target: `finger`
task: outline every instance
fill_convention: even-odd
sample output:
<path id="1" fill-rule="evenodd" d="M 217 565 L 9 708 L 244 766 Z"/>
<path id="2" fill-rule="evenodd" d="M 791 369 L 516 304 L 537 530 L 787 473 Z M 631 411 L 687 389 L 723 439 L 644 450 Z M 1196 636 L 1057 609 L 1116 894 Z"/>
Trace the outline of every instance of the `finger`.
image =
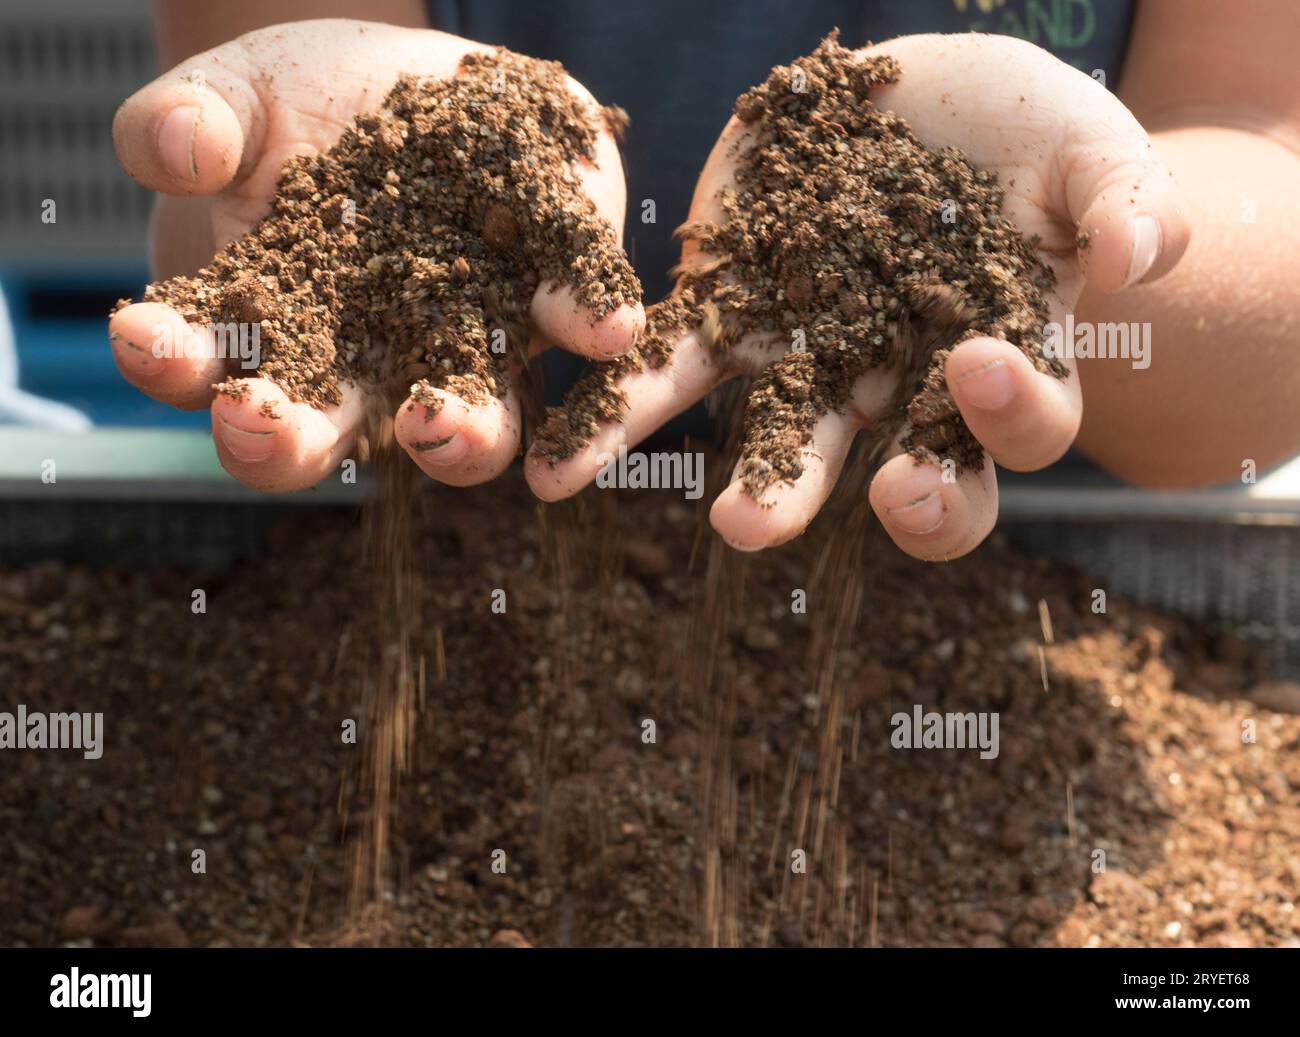
<path id="1" fill-rule="evenodd" d="M 598 319 L 586 308 L 579 304 L 575 291 L 568 286 L 558 286 L 552 282 L 545 282 L 536 291 L 530 308 L 535 325 L 546 340 L 565 349 L 596 360 L 606 360 L 623 354 L 632 348 L 645 328 L 645 312 L 640 302 L 624 303 Z"/>
<path id="2" fill-rule="evenodd" d="M 242 393 L 238 398 L 222 391 L 212 405 L 212 429 L 219 459 L 229 473 L 247 486 L 269 492 L 289 492 L 314 486 L 336 469 L 351 449 L 365 410 L 360 391 L 351 383 L 340 383 L 343 401 L 320 410 L 306 403 L 292 403 L 283 390 L 269 379 L 257 377 L 239 381 Z"/>
<path id="3" fill-rule="evenodd" d="M 394 426 L 395 437 L 419 468 L 432 479 L 448 485 L 469 486 L 493 479 L 507 468 L 518 452 L 521 422 L 518 397 L 512 388 L 503 399 L 490 395 L 483 402 L 471 404 L 451 392 L 423 385 L 413 397 L 408 398 L 398 410 Z"/>
<path id="4" fill-rule="evenodd" d="M 529 452 L 525 465 L 526 478 L 534 494 L 544 501 L 554 501 L 572 496 L 591 482 L 620 447 L 636 445 L 674 416 L 686 410 L 708 394 L 725 376 L 709 351 L 692 332 L 680 338 L 667 362 L 662 367 L 634 370 L 616 380 L 614 387 L 623 393 L 626 402 L 624 414 L 619 420 L 602 424 L 593 438 L 582 445 L 574 455 L 554 464 L 544 456 L 544 442 L 535 441 Z M 574 394 L 570 393 L 561 409 L 573 405 Z"/>
<path id="5" fill-rule="evenodd" d="M 1005 341 L 984 337 L 968 339 L 955 347 L 946 362 L 945 371 L 948 387 L 970 431 L 999 465 L 1020 472 L 1043 468 L 1059 459 L 1077 437 L 1082 415 L 1081 389 L 1072 358 L 1065 359 L 1071 375 L 1063 380 L 1039 372 L 1021 351 Z"/>
<path id="6" fill-rule="evenodd" d="M 906 553 L 922 560 L 949 560 L 963 555 L 974 549 L 992 530 L 997 519 L 998 501 L 996 478 L 993 466 L 987 456 L 981 472 L 961 472 L 954 481 L 945 481 L 941 467 L 933 463 L 919 463 L 910 455 L 899 453 L 883 465 L 873 478 L 869 491 L 870 504 L 891 538 Z"/>
<path id="7" fill-rule="evenodd" d="M 1076 110 L 1063 155 L 1066 206 L 1080 233 L 1076 240 L 1081 268 L 1088 283 L 1103 291 L 1114 291 L 1157 279 L 1173 268 L 1185 251 L 1191 235 L 1182 195 L 1169 172 L 1156 158 L 1151 141 L 1127 109 L 1098 84 L 1083 112 Z"/>
<path id="8" fill-rule="evenodd" d="M 110 345 L 119 370 L 131 384 L 153 398 L 180 409 L 196 410 L 209 405 L 214 395 L 213 385 L 226 377 L 227 363 L 219 357 L 212 330 L 190 327 L 181 315 L 171 308 L 157 303 L 139 303 L 125 307 L 111 316 L 109 326 Z"/>
<path id="9" fill-rule="evenodd" d="M 533 297 L 531 311 L 535 325 L 549 342 L 588 358 L 603 360 L 624 354 L 631 349 L 645 328 L 645 312 L 639 299 L 628 299 L 600 319 L 579 302 L 579 292 L 554 282 L 542 282 Z M 607 226 L 608 239 L 621 244 L 626 202 L 626 187 L 618 145 L 604 124 L 603 115 L 594 97 L 577 81 L 567 76 L 569 88 L 588 108 L 594 121 L 603 127 L 596 136 L 593 159 L 581 158 L 573 165 L 584 191 Z M 617 273 L 600 257 L 606 243 L 595 241 L 584 256 L 573 257 L 570 266 L 609 275 L 601 285 L 614 280 Z M 629 275 L 632 269 L 625 261 L 622 265 Z"/>
<path id="10" fill-rule="evenodd" d="M 239 74 L 244 64 L 237 45 L 229 44 L 193 57 L 136 92 L 119 107 L 111 127 L 118 158 L 126 172 L 146 187 L 168 194 L 186 196 L 215 194 L 232 181 L 244 161 L 253 155 L 263 122 L 260 106 L 246 76 Z"/>
<path id="11" fill-rule="evenodd" d="M 710 510 L 710 523 L 730 546 L 742 551 L 755 551 L 784 543 L 802 534 L 831 493 L 840 474 L 857 426 L 849 416 L 832 412 L 824 415 L 814 425 L 809 443 L 799 451 L 802 473 L 792 482 L 780 480 L 768 486 L 756 499 L 747 487 L 743 478 L 747 462 L 743 458 L 733 474 L 732 481 L 715 501 Z"/>
<path id="12" fill-rule="evenodd" d="M 801 535 L 832 494 L 857 432 L 884 412 L 893 390 L 894 376 L 876 368 L 857 379 L 851 403 L 844 413 L 830 412 L 815 421 L 807 444 L 799 449 L 801 472 L 794 481 L 777 480 L 755 497 L 745 485 L 744 474 L 759 455 L 741 458 L 728 487 L 721 493 L 711 508 L 710 519 L 715 530 L 732 546 L 743 551 L 753 551 L 782 544 Z M 754 407 L 759 397 L 752 397 L 749 406 Z"/>

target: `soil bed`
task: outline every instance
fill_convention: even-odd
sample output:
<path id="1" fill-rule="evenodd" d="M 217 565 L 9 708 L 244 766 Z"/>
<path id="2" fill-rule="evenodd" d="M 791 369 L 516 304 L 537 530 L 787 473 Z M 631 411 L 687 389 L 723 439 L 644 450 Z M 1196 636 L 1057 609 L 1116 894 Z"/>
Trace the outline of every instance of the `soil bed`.
<path id="1" fill-rule="evenodd" d="M 359 746 L 342 744 L 340 723 L 358 717 L 376 630 L 354 514 L 322 512 L 285 521 L 260 557 L 223 569 L 94 570 L 51 563 L 0 571 L 0 684 L 30 709 L 104 711 L 105 754 L 6 751 L 0 784 L 0 944 L 225 945 L 364 943 L 471 946 L 517 941 L 539 944 L 1296 945 L 1300 934 L 1293 898 L 1300 876 L 1300 719 L 1246 701 L 1259 675 L 1242 645 L 1111 598 L 1107 616 L 1091 613 L 1093 582 L 992 544 L 958 563 L 924 566 L 873 540 L 863 610 L 836 662 L 842 702 L 834 816 L 806 809 L 822 760 L 827 703 L 814 696 L 808 661 L 813 634 L 831 618 L 813 573 L 826 523 L 791 546 L 737 563 L 742 580 L 707 680 L 694 667 L 704 556 L 697 516 L 670 493 L 639 492 L 613 517 L 618 494 L 600 491 L 543 513 L 513 477 L 471 494 L 429 490 L 415 556 L 427 573 L 410 651 L 427 674 L 393 828 L 392 899 L 348 923 L 348 867 L 368 809 Z M 890 716 L 921 703 L 926 710 L 1000 712 L 1000 754 L 892 750 Z M 808 874 L 789 872 L 791 848 L 807 850 Z M 791 613 L 792 589 L 808 589 L 808 614 Z M 1054 643 L 1044 646 L 1038 600 L 1050 613 Z M 193 848 L 207 850 L 207 875 L 191 874 Z M 207 589 L 207 614 L 190 612 L 193 588 Z M 507 612 L 492 611 L 494 588 L 507 590 Z M 1243 720 L 1255 720 L 1256 743 L 1242 743 Z M 506 874 L 491 869 L 495 849 L 507 851 Z M 656 742 L 642 742 L 644 719 L 656 720 Z M 1106 873 L 1092 873 L 1096 850 L 1105 850 Z"/>

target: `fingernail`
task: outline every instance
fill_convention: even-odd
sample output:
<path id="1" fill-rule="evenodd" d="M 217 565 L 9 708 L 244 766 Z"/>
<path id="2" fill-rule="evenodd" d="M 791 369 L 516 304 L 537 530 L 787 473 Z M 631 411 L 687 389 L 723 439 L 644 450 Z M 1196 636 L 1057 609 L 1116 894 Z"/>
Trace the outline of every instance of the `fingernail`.
<path id="1" fill-rule="evenodd" d="M 421 453 L 430 453 L 442 450 L 453 442 L 456 438 L 456 434 L 451 435 L 437 440 L 418 441 L 411 443 L 411 449 Z"/>
<path id="2" fill-rule="evenodd" d="M 198 178 L 194 155 L 194 139 L 199 123 L 200 109 L 194 106 L 179 106 L 171 111 L 163 120 L 159 128 L 157 146 L 163 165 L 172 176 L 180 180 L 193 181 Z"/>
<path id="3" fill-rule="evenodd" d="M 251 463 L 259 462 L 268 458 L 274 449 L 274 432 L 253 432 L 240 428 L 221 419 L 224 429 L 222 436 L 223 445 L 238 460 Z"/>
<path id="4" fill-rule="evenodd" d="M 1144 215 L 1135 217 L 1130 220 L 1130 228 L 1133 244 L 1128 269 L 1123 287 L 1129 287 L 1139 282 L 1151 269 L 1160 251 L 1161 232 L 1158 222 L 1151 216 Z"/>
<path id="5" fill-rule="evenodd" d="M 946 517 L 946 510 L 941 496 L 938 490 L 934 490 L 922 498 L 902 507 L 887 509 L 891 519 L 898 528 L 913 534 L 926 534 L 937 530 Z"/>
<path id="6" fill-rule="evenodd" d="M 1016 394 L 1014 378 L 1005 360 L 997 359 L 961 376 L 958 380 L 963 400 L 980 409 L 993 411 L 1005 408 Z"/>
<path id="7" fill-rule="evenodd" d="M 459 464 L 469 454 L 470 442 L 466 437 L 456 432 L 442 439 L 424 441 L 413 443 L 411 447 L 414 456 L 426 463 L 442 468 Z"/>
<path id="8" fill-rule="evenodd" d="M 110 342 L 113 347 L 120 347 L 122 355 L 126 362 L 141 372 L 147 374 L 158 374 L 163 368 L 164 360 L 154 355 L 152 351 L 139 347 L 116 332 L 110 332 Z"/>

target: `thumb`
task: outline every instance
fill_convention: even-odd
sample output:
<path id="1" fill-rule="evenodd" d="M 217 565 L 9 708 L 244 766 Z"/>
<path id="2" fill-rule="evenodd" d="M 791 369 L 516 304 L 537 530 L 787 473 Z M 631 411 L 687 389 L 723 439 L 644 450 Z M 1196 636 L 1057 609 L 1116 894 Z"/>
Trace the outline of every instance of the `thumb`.
<path id="1" fill-rule="evenodd" d="M 238 67 L 222 47 L 195 56 L 136 92 L 121 105 L 115 116 L 112 129 L 115 149 L 125 171 L 146 187 L 166 194 L 186 196 L 214 194 L 228 185 L 235 176 L 247 151 L 251 158 L 250 139 L 258 122 L 254 115 L 259 109 L 255 92 L 231 67 Z"/>
<path id="2" fill-rule="evenodd" d="M 1159 161 L 1150 138 L 1126 107 L 1103 87 L 1089 80 L 1089 86 L 1078 107 L 1064 146 L 1065 191 L 1068 214 L 1078 228 L 1077 246 L 1080 265 L 1088 284 L 1103 291 L 1112 292 L 1157 279 L 1173 268 L 1184 252 L 1191 236 L 1184 199 L 1167 168 Z"/>

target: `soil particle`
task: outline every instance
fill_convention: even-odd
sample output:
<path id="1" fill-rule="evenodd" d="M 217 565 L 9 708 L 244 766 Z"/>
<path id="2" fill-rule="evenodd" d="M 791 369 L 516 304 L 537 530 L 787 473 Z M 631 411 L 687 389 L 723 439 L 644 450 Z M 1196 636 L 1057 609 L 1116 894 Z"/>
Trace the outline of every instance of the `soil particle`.
<path id="1" fill-rule="evenodd" d="M 1126 903 L 1131 905 L 1150 906 L 1154 904 L 1157 898 L 1153 892 L 1132 876 L 1121 870 L 1108 869 L 1093 876 L 1089 886 L 1089 895 L 1093 902 L 1103 906 Z"/>
<path id="2" fill-rule="evenodd" d="M 100 938 L 109 927 L 100 909 L 96 906 L 79 906 L 68 910 L 59 925 L 59 936 L 61 940 L 72 941 Z"/>
<path id="3" fill-rule="evenodd" d="M 123 930 L 118 941 L 122 946 L 133 947 L 172 948 L 184 948 L 190 945 L 187 934 L 175 920 L 164 920 L 155 923 L 131 927 Z"/>
<path id="4" fill-rule="evenodd" d="M 492 948 L 502 948 L 529 949 L 533 946 L 519 931 L 511 929 L 497 931 L 489 941 L 488 946 Z"/>
<path id="5" fill-rule="evenodd" d="M 648 579 L 658 579 L 668 574 L 673 569 L 673 558 L 662 545 L 643 539 L 628 539 L 622 544 L 624 558 L 629 569 L 640 577 Z"/>

